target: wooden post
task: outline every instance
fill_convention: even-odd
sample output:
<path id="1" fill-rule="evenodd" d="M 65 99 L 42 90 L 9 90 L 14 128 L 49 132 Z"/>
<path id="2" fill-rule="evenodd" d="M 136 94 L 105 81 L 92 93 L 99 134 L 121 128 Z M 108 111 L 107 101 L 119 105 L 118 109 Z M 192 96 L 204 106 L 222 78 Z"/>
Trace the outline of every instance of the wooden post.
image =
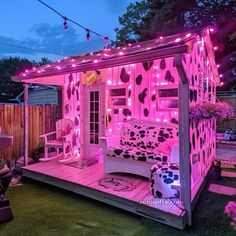
<path id="1" fill-rule="evenodd" d="M 28 84 L 24 84 L 24 166 L 28 165 L 28 130 L 29 116 L 29 112 L 28 108 L 29 110 L 28 103 Z"/>
<path id="2" fill-rule="evenodd" d="M 190 141 L 189 120 L 189 89 L 188 78 L 182 63 L 182 57 L 180 53 L 175 56 L 175 63 L 180 77 L 178 93 L 179 101 L 179 146 L 180 154 L 179 152 L 180 160 L 180 174 L 181 196 L 181 200 L 182 200 L 187 213 L 187 224 L 191 226 L 192 220 L 191 195 L 191 173 L 190 154 L 189 145 Z"/>

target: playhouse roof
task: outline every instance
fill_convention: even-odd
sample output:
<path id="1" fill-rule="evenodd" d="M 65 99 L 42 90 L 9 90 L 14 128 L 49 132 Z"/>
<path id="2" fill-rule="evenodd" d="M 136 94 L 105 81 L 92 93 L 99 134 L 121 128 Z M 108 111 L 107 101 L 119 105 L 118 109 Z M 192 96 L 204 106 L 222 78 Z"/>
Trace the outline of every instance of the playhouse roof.
<path id="1" fill-rule="evenodd" d="M 42 77 L 54 76 L 69 73 L 82 71 L 86 71 L 128 64 L 136 63 L 163 57 L 171 56 L 178 53 L 188 52 L 190 48 L 189 45 L 200 36 L 202 37 L 208 33 L 209 33 L 209 27 L 204 29 L 198 30 L 162 37 L 155 39 L 126 45 L 114 48 L 106 48 L 100 51 L 83 54 L 76 56 L 66 57 L 62 60 L 58 60 L 52 63 L 28 70 L 27 69 L 23 72 L 18 75 L 12 77 L 13 81 L 23 82 L 27 82 L 28 79 L 32 79 Z M 211 52 L 207 54 L 213 55 L 212 46 L 206 48 L 211 50 Z M 214 59 L 213 60 L 213 67 L 217 68 L 216 67 Z M 217 71 L 215 75 L 219 75 Z"/>

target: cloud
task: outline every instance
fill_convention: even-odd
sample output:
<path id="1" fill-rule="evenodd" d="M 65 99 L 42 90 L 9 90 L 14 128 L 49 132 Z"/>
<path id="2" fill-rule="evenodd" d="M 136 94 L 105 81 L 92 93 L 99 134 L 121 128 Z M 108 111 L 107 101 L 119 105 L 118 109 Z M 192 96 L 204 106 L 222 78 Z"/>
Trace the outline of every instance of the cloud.
<path id="1" fill-rule="evenodd" d="M 72 27 L 65 29 L 60 25 L 52 25 L 45 23 L 35 25 L 31 30 L 32 37 L 28 37 L 22 40 L 18 40 L 0 35 L 0 56 L 9 55 L 15 56 L 22 55 L 29 55 L 30 57 L 39 54 L 38 52 L 10 46 L 5 45 L 1 45 L 1 43 L 7 44 L 16 45 L 46 52 L 51 52 L 57 54 L 63 54 L 63 56 L 77 55 L 83 53 L 97 50 L 102 49 L 105 44 L 104 41 L 96 37 L 92 37 L 90 41 L 85 41 L 85 32 L 81 31 L 81 35 Z M 50 54 L 46 55 L 44 55 L 50 57 Z"/>

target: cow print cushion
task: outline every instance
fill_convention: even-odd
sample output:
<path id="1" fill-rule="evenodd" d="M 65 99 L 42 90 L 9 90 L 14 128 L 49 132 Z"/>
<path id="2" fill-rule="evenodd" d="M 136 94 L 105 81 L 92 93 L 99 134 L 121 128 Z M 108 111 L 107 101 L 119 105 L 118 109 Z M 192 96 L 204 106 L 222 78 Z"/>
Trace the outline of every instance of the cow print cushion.
<path id="1" fill-rule="evenodd" d="M 117 157 L 122 158 L 129 159 L 146 162 L 153 163 L 163 162 L 167 162 L 169 158 L 168 156 L 159 152 L 155 152 L 144 150 L 140 148 L 125 147 L 119 146 L 121 147 L 110 147 L 107 151 L 107 156 L 112 157 Z"/>
<path id="2" fill-rule="evenodd" d="M 157 148 L 160 144 L 168 140 L 169 139 L 177 139 L 178 133 L 177 128 L 171 128 L 155 126 L 148 126 L 147 129 L 147 139 L 146 141 L 148 150 L 149 149 L 153 149 Z"/>
<path id="3" fill-rule="evenodd" d="M 153 195 L 154 196 L 158 198 L 172 198 L 179 197 L 179 193 L 176 189 L 172 189 L 170 185 L 177 184 L 179 185 L 180 175 L 179 169 L 180 169 L 178 164 L 168 163 L 159 163 L 152 166 L 151 169 L 150 188 Z"/>
<path id="4" fill-rule="evenodd" d="M 123 145 L 127 145 L 133 147 L 140 147 L 144 149 L 146 149 L 146 131 L 147 127 L 145 125 L 135 124 L 126 124 L 125 126 L 124 124 L 123 131 L 121 137 L 120 144 Z"/>

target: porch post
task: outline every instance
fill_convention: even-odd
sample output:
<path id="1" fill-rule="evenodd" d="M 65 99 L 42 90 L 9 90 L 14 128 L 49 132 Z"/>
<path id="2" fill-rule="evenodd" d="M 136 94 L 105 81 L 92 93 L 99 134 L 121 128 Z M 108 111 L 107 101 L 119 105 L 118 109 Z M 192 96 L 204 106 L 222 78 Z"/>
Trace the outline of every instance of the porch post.
<path id="1" fill-rule="evenodd" d="M 189 83 L 188 78 L 186 72 L 182 63 L 182 58 L 181 54 L 177 54 L 174 59 L 178 73 L 180 77 L 179 85 L 178 90 L 179 120 L 179 144 L 180 154 L 179 152 L 180 160 L 180 174 L 181 196 L 182 200 L 187 213 L 187 225 L 191 225 L 192 221 L 192 217 L 191 194 L 191 175 L 190 154 L 189 145 L 190 141 L 189 126 Z"/>
<path id="2" fill-rule="evenodd" d="M 28 83 L 24 84 L 24 166 L 28 165 L 28 126 L 29 114 L 28 107 L 29 109 L 28 104 L 28 84 L 26 84 Z"/>

